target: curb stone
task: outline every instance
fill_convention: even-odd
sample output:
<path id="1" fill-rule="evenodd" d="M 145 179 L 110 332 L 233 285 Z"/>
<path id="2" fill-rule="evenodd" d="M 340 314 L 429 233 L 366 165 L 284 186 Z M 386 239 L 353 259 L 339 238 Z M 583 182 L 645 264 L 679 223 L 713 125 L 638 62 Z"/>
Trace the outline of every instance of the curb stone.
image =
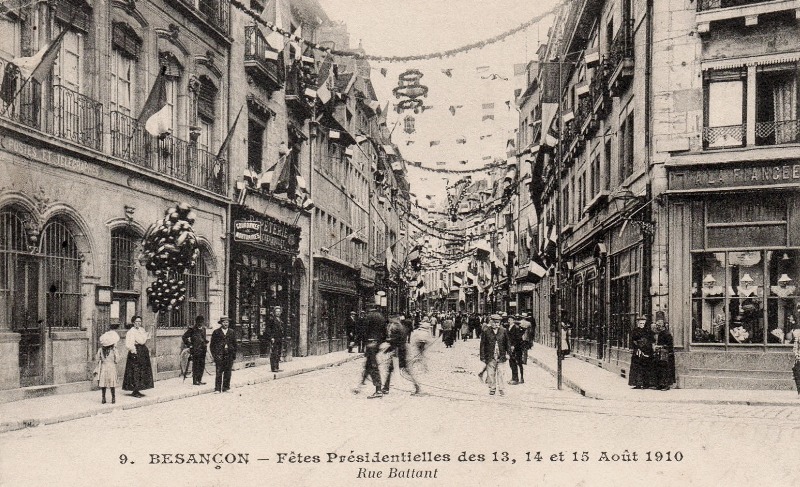
<path id="1" fill-rule="evenodd" d="M 214 392 L 213 387 L 202 390 L 197 390 L 175 394 L 172 394 L 157 398 L 146 398 L 133 403 L 114 405 L 108 405 L 102 408 L 97 408 L 61 415 L 42 418 L 34 418 L 4 422 L 0 423 L 0 433 L 2 433 L 69 421 L 108 413 L 118 410 L 126 410 L 153 405 L 205 394 L 210 394 Z M 303 374 L 340 365 L 363 358 L 363 354 L 355 354 L 331 363 L 325 363 L 279 374 L 272 373 L 265 376 L 247 380 L 236 384 L 232 384 L 232 388 L 239 388 Z"/>

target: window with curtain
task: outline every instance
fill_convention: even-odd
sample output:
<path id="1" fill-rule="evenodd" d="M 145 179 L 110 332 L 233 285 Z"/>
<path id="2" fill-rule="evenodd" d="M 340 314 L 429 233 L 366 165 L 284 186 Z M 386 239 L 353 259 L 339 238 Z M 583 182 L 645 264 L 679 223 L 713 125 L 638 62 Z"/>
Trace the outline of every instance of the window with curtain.
<path id="1" fill-rule="evenodd" d="M 767 145 L 791 143 L 800 141 L 800 122 L 798 122 L 798 73 L 799 67 L 798 63 L 781 64 L 757 66 L 757 82 L 756 105 L 757 109 L 756 140 L 757 145 Z"/>

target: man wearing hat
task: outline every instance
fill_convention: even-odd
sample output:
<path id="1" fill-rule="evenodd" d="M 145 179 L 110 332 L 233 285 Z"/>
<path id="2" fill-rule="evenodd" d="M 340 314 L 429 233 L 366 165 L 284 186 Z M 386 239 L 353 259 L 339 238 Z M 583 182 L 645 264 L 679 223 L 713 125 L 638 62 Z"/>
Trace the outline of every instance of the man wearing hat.
<path id="1" fill-rule="evenodd" d="M 497 314 L 492 314 L 490 318 L 490 325 L 481 336 L 480 349 L 480 360 L 486 364 L 486 370 L 490 395 L 494 395 L 497 389 L 500 395 L 504 395 L 504 377 L 503 370 L 499 365 L 505 362 L 510 348 L 509 342 L 508 331 L 504 328 L 500 326 L 501 316 Z"/>
<path id="2" fill-rule="evenodd" d="M 284 327 L 281 317 L 282 313 L 282 308 L 279 306 L 275 306 L 271 315 L 269 324 L 270 340 L 271 345 L 270 352 L 270 356 L 271 372 L 280 372 L 279 365 L 283 347 Z"/>
<path id="3" fill-rule="evenodd" d="M 364 369 L 358 386 L 353 389 L 353 393 L 358 394 L 366 379 L 370 377 L 376 391 L 367 398 L 383 398 L 382 386 L 377 357 L 379 344 L 384 340 L 386 333 L 386 319 L 379 310 L 377 305 L 369 305 L 367 314 L 363 320 L 365 332 L 365 359 Z"/>
<path id="4" fill-rule="evenodd" d="M 184 345 L 189 349 L 189 355 L 192 362 L 192 373 L 193 385 L 202 385 L 206 384 L 202 380 L 204 372 L 206 351 L 208 341 L 206 337 L 205 324 L 205 319 L 202 315 L 195 318 L 194 326 L 189 328 L 182 337 Z"/>
<path id="5" fill-rule="evenodd" d="M 509 363 L 512 375 L 512 380 L 508 383 L 511 385 L 516 385 L 524 382 L 524 376 L 522 356 L 524 348 L 522 339 L 524 331 L 520 325 L 521 315 L 515 315 L 511 321 L 508 330 L 508 334 L 510 349 Z"/>
<path id="6" fill-rule="evenodd" d="M 237 346 L 235 331 L 229 327 L 229 318 L 226 316 L 221 316 L 218 322 L 221 326 L 212 333 L 210 348 L 216 366 L 215 393 L 225 392 L 230 389 L 230 385 L 233 363 L 236 356 Z"/>

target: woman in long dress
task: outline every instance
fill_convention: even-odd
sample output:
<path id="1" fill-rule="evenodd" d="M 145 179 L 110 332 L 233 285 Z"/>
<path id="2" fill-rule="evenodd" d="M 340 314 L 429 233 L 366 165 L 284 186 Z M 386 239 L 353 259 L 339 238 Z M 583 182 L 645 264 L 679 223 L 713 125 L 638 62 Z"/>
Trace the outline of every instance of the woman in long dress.
<path id="1" fill-rule="evenodd" d="M 650 386 L 651 364 L 653 352 L 652 341 L 652 335 L 646 328 L 646 317 L 639 317 L 636 323 L 636 327 L 631 331 L 630 342 L 630 346 L 632 351 L 629 378 L 629 385 L 636 389 L 648 388 Z"/>
<path id="2" fill-rule="evenodd" d="M 145 344 L 149 337 L 143 326 L 141 316 L 134 316 L 132 320 L 134 327 L 128 330 L 125 341 L 127 347 L 129 351 L 127 359 L 122 389 L 126 391 L 132 391 L 131 397 L 144 397 L 141 391 L 153 388 L 154 386 L 151 362 L 148 348 Z"/>
<path id="3" fill-rule="evenodd" d="M 658 390 L 669 390 L 675 381 L 674 339 L 666 324 L 658 321 L 655 325 L 655 339 L 654 352 L 652 366 L 652 382 L 651 386 L 655 386 Z"/>

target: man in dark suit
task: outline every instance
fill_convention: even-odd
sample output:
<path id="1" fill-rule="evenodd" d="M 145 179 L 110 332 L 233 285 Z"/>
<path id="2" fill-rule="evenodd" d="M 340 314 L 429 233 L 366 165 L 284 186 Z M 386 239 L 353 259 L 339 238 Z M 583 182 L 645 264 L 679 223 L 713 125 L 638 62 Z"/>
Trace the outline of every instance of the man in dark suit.
<path id="1" fill-rule="evenodd" d="M 508 331 L 504 328 L 500 326 L 501 320 L 501 316 L 497 314 L 492 314 L 490 320 L 490 326 L 485 329 L 481 336 L 480 349 L 480 360 L 486 364 L 486 373 L 488 377 L 489 394 L 494 395 L 497 389 L 500 395 L 504 395 L 504 379 L 503 368 L 499 366 L 506 361 L 510 347 L 509 342 Z"/>
<path id="2" fill-rule="evenodd" d="M 386 320 L 376 305 L 371 305 L 367 314 L 362 320 L 365 334 L 365 361 L 364 368 L 359 385 L 352 391 L 358 395 L 361 388 L 368 377 L 371 379 L 376 391 L 371 395 L 367 397 L 371 399 L 383 397 L 382 390 L 382 386 L 377 356 L 379 349 L 379 344 L 383 342 L 386 336 Z"/>
<path id="3" fill-rule="evenodd" d="M 275 306 L 270 321 L 270 340 L 271 344 L 270 355 L 271 372 L 280 372 L 279 365 L 281 357 L 284 333 L 284 327 L 282 319 L 282 308 L 279 306 Z"/>
<path id="4" fill-rule="evenodd" d="M 237 344 L 235 331 L 229 327 L 229 318 L 223 315 L 219 320 L 220 328 L 217 328 L 212 334 L 210 348 L 216 366 L 215 393 L 226 392 L 230 389 L 230 385 L 233 362 L 236 356 Z"/>
<path id="5" fill-rule="evenodd" d="M 512 380 L 508 383 L 511 385 L 516 385 L 524 382 L 523 357 L 524 346 L 523 345 L 523 337 L 524 331 L 521 325 L 521 315 L 516 315 L 510 322 L 508 330 L 510 353 L 509 362 L 512 374 Z"/>
<path id="6" fill-rule="evenodd" d="M 192 363 L 192 371 L 193 385 L 205 385 L 202 381 L 204 371 L 206 352 L 208 341 L 206 337 L 206 330 L 204 325 L 205 319 L 203 316 L 197 316 L 193 327 L 189 328 L 183 335 L 183 343 L 189 349 L 189 353 Z"/>

